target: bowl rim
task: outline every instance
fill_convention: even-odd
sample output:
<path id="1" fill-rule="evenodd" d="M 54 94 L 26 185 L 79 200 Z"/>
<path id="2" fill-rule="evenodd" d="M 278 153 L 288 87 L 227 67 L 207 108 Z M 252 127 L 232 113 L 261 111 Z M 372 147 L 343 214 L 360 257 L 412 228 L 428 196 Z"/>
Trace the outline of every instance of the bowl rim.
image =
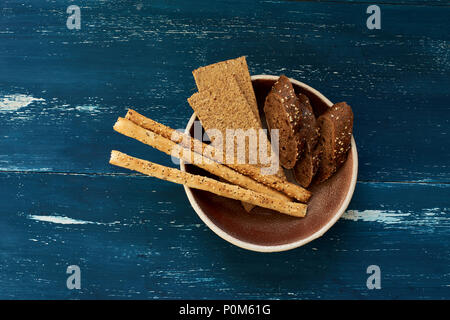
<path id="1" fill-rule="evenodd" d="M 278 245 L 260 245 L 241 240 L 229 234 L 215 224 L 200 207 L 194 197 L 191 188 L 184 185 L 185 192 L 192 207 L 201 220 L 216 234 L 223 239 L 241 248 L 258 252 L 277 252 L 290 250 L 304 245 L 320 237 L 336 223 L 348 207 L 354 192 L 357 180 L 358 166 L 358 157 L 356 143 L 352 134 L 351 145 L 353 165 L 352 172 L 352 176 L 349 189 L 343 202 L 333 217 L 320 229 L 304 239 Z M 333 106 L 332 102 L 317 90 L 293 78 L 289 78 L 291 82 L 312 92 L 330 106 Z M 270 80 L 278 80 L 279 76 L 267 75 L 262 74 L 250 76 L 252 81 L 261 79 Z M 197 116 L 194 111 L 186 126 L 185 133 L 190 134 L 190 130 Z M 186 171 L 185 162 L 180 159 L 180 167 L 181 171 Z"/>

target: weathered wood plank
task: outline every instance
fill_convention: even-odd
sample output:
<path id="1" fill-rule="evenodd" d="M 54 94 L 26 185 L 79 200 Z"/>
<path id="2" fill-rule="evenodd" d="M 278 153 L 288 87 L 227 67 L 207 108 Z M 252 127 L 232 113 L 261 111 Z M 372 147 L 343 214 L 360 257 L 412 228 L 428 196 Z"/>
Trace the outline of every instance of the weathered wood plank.
<path id="1" fill-rule="evenodd" d="M 373 4 L 391 6 L 398 5 L 403 6 L 407 5 L 418 6 L 448 6 L 448 2 L 444 0 L 399 0 L 395 1 L 389 0 L 381 0 L 374 2 L 367 0 L 286 0 L 289 1 L 312 2 L 332 3 L 339 4 L 345 3 L 348 4 L 362 4 L 371 5 Z M 282 0 L 277 2 L 283 2 Z M 267 0 L 270 1 L 272 0 Z"/>
<path id="2" fill-rule="evenodd" d="M 301 298 L 387 298 L 391 299 L 418 298 L 448 299 L 450 280 L 449 265 L 450 207 L 449 184 L 358 183 L 350 208 L 343 218 L 321 238 L 303 247 L 287 252 L 271 254 L 259 254 L 234 247 L 218 237 L 203 224 L 189 205 L 181 186 L 161 182 L 151 178 L 132 176 L 78 175 L 27 173 L 0 173 L 0 183 L 2 187 L 0 213 L 0 298 L 235 298 L 239 299 L 254 298 L 296 299 Z M 73 264 L 80 266 L 82 274 L 81 291 L 66 289 L 66 267 Z M 366 267 L 374 264 L 381 268 L 381 290 L 368 290 L 366 286 Z"/>
<path id="3" fill-rule="evenodd" d="M 113 148 L 166 163 L 166 159 L 115 133 L 111 129 L 116 117 L 124 114 L 127 107 L 134 107 L 139 111 L 176 128 L 183 128 L 192 112 L 185 99 L 195 91 L 191 70 L 198 66 L 241 55 L 247 55 L 252 73 L 286 74 L 318 88 L 333 101 L 346 100 L 353 106 L 355 113 L 355 137 L 359 147 L 360 163 L 359 179 L 363 181 L 416 181 L 449 182 L 450 170 L 448 163 L 450 149 L 449 128 L 449 52 L 448 17 L 450 8 L 431 6 L 382 6 L 382 30 L 368 30 L 365 25 L 367 4 L 350 4 L 264 1 L 251 3 L 239 1 L 219 1 L 212 7 L 208 1 L 188 2 L 151 1 L 139 5 L 132 1 L 109 2 L 85 1 L 79 4 L 82 11 L 82 30 L 72 31 L 65 27 L 67 2 L 59 0 L 19 5 L 19 1 L 8 0 L 3 7 L 0 29 L 0 170 L 91 172 L 115 172 L 107 163 L 108 153 Z"/>

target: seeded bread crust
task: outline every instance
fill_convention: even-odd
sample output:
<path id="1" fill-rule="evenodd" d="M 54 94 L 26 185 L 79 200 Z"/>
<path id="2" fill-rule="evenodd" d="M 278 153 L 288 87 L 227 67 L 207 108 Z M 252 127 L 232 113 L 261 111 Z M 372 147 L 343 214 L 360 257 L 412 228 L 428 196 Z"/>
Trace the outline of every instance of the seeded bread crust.
<path id="1" fill-rule="evenodd" d="M 298 96 L 302 118 L 302 125 L 298 134 L 304 147 L 302 153 L 293 170 L 294 176 L 297 182 L 302 186 L 306 188 L 310 185 L 318 169 L 320 160 L 321 150 L 320 148 L 316 148 L 320 134 L 320 130 L 315 117 L 312 107 L 308 98 L 306 95 L 300 93 Z"/>
<path id="2" fill-rule="evenodd" d="M 351 147 L 351 141 L 353 126 L 353 113 L 350 106 L 345 102 L 341 102 L 334 105 L 318 118 L 318 122 L 321 136 L 319 142 L 319 147 L 322 151 L 319 167 L 318 171 L 314 180 L 315 184 L 323 182 L 333 175 L 347 159 L 348 152 Z"/>
<path id="3" fill-rule="evenodd" d="M 221 131 L 225 140 L 227 129 L 243 130 L 254 129 L 256 130 L 261 129 L 258 119 L 253 114 L 244 96 L 240 92 L 236 81 L 231 75 L 228 81 L 223 80 L 220 87 L 224 90 L 206 90 L 195 93 L 187 100 L 196 113 L 200 120 L 204 129 L 207 130 L 216 129 Z M 259 154 L 258 149 L 256 155 L 250 153 L 253 149 L 246 143 L 245 150 L 246 158 L 251 156 L 254 158 Z"/>
<path id="4" fill-rule="evenodd" d="M 200 120 L 205 130 L 213 129 L 217 129 L 221 131 L 225 140 L 227 129 L 240 129 L 244 130 L 253 129 L 257 130 L 262 129 L 260 121 L 253 113 L 246 99 L 240 91 L 239 86 L 235 78 L 228 72 L 223 72 L 215 75 L 216 87 L 221 90 L 206 90 L 195 93 L 188 99 L 189 104 L 196 113 Z M 266 136 L 264 136 L 265 141 L 258 142 L 257 146 L 266 144 L 268 156 L 272 153 L 272 147 Z M 279 177 L 285 178 L 284 172 L 280 167 L 276 174 Z M 250 150 L 248 144 L 246 144 L 245 152 L 246 156 L 250 156 Z M 270 166 L 270 164 L 266 165 L 257 162 L 258 167 Z M 257 155 L 252 156 L 259 156 L 259 150 L 257 150 Z"/>
<path id="5" fill-rule="evenodd" d="M 317 143 L 320 135 L 320 130 L 309 99 L 306 95 L 300 93 L 297 95 L 299 102 L 299 107 L 301 111 L 302 123 L 299 133 L 300 138 L 303 142 L 304 146 L 312 150 L 313 150 Z"/>
<path id="6" fill-rule="evenodd" d="M 264 108 L 264 112 L 269 130 L 279 129 L 279 143 L 280 163 L 284 168 L 289 169 L 293 168 L 299 156 L 303 146 L 301 138 L 297 133 L 299 131 L 302 119 L 299 102 L 289 78 L 281 74 L 278 80 L 273 86 L 266 98 Z"/>

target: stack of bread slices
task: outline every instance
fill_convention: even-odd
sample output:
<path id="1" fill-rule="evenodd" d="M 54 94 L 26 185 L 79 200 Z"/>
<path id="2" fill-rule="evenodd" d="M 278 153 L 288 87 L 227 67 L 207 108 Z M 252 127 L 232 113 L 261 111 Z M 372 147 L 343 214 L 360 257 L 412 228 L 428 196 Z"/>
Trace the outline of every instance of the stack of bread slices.
<path id="1" fill-rule="evenodd" d="M 351 141 L 353 126 L 353 114 L 350 106 L 344 102 L 337 103 L 325 110 L 316 118 L 318 111 L 313 108 L 308 97 L 302 93 L 296 93 L 291 81 L 286 76 L 281 75 L 265 99 L 264 110 L 269 129 L 278 129 L 280 133 L 280 163 L 286 169 L 293 169 L 294 177 L 299 184 L 306 188 L 313 184 L 321 183 L 329 178 L 340 168 L 347 158 L 347 154 L 351 147 Z"/>

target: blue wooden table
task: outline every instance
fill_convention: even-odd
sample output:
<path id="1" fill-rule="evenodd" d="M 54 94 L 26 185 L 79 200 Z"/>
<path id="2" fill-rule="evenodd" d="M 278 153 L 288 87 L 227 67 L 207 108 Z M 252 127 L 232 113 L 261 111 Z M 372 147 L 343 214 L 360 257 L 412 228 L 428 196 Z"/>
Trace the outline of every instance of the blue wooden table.
<path id="1" fill-rule="evenodd" d="M 2 0 L 0 7 L 0 299 L 107 299 L 124 298 L 147 299 L 342 299 L 450 299 L 450 105 L 450 8 L 447 1 L 377 1 L 381 14 L 381 29 L 367 29 L 367 1 L 131 1 Z M 165 165 L 173 165 L 167 156 L 112 131 L 112 124 L 130 107 L 173 128 L 184 128 L 192 112 L 186 100 L 196 89 L 191 72 L 196 67 L 246 54 L 251 74 L 285 74 L 317 88 L 332 101 L 348 101 L 355 113 L 354 133 L 359 153 L 359 176 L 353 200 L 344 216 L 321 238 L 293 251 L 269 254 L 256 253 L 237 248 L 219 238 L 202 223 L 189 204 L 182 187 L 119 169 L 107 164 L 112 148 Z M 81 271 L 81 289 L 67 289 L 67 266 L 78 265 Z M 81 13 L 81 30 L 66 27 L 68 5 L 78 5 Z M 380 267 L 381 289 L 369 290 L 366 284 L 370 264 Z"/>

